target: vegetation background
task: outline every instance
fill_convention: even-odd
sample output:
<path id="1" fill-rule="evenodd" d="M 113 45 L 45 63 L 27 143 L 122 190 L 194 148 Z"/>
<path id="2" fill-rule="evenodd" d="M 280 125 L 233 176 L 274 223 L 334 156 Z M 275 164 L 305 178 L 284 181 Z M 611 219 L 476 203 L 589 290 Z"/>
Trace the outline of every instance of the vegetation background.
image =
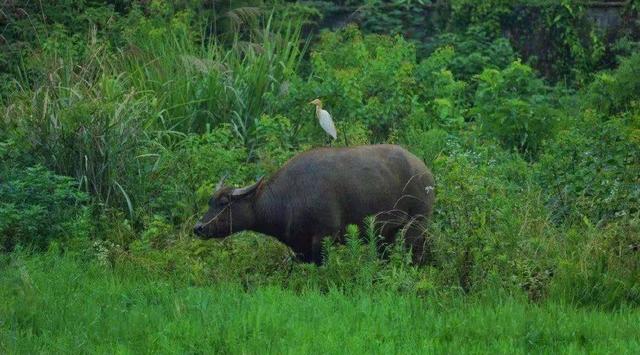
<path id="1" fill-rule="evenodd" d="M 0 352 L 225 353 L 554 352 L 637 353 L 640 349 L 640 32 L 640 1 L 589 1 L 355 0 L 317 1 L 249 0 L 227 1 L 197 0 L 65 0 L 57 1 L 3 1 L 0 18 Z M 375 253 L 376 231 L 349 229 L 347 246 L 325 244 L 325 264 L 320 266 L 297 263 L 285 247 L 268 236 L 244 233 L 225 240 L 195 241 L 190 232 L 220 176 L 229 171 L 229 182 L 240 186 L 272 172 L 295 153 L 324 144 L 309 100 L 321 97 L 336 121 L 341 144 L 397 143 L 424 159 L 436 176 L 436 209 L 429 231 L 433 252 L 428 266 L 415 267 L 399 243 L 382 259 Z"/>

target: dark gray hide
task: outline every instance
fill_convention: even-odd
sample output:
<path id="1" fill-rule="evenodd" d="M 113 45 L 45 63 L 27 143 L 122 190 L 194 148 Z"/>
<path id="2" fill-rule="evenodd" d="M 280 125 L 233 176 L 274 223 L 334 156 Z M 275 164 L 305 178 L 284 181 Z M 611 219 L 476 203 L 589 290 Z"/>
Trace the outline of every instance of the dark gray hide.
<path id="1" fill-rule="evenodd" d="M 435 196 L 433 176 L 422 161 L 398 145 L 370 145 L 347 148 L 318 148 L 300 154 L 290 160 L 277 172 L 267 180 L 261 179 L 253 185 L 240 189 L 221 187 L 213 194 L 208 211 L 196 225 L 193 232 L 204 238 L 221 238 L 243 230 L 251 230 L 273 236 L 288 246 L 305 261 L 321 262 L 321 239 L 329 236 L 341 241 L 347 224 L 357 224 L 362 228 L 363 218 L 375 214 L 385 243 L 390 243 L 400 229 L 404 228 L 406 241 L 414 250 L 414 261 L 421 263 L 424 256 L 424 223 L 431 215 Z"/>

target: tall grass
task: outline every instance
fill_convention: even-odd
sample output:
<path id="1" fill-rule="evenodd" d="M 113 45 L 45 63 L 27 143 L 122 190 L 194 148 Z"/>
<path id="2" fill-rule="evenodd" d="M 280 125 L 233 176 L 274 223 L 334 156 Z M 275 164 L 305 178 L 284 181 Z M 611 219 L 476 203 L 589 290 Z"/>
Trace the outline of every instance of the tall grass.
<path id="1" fill-rule="evenodd" d="M 78 58 L 64 50 L 45 51 L 41 54 L 45 65 L 46 80 L 40 81 L 34 88 L 21 87 L 11 95 L 12 103 L 4 107 L 5 120 L 12 126 L 16 135 L 23 135 L 22 143 L 28 145 L 22 147 L 26 152 L 38 156 L 46 166 L 60 174 L 76 177 L 81 186 L 104 204 L 122 206 L 132 212 L 132 193 L 133 179 L 142 175 L 136 158 L 146 138 L 145 128 L 153 119 L 153 108 L 148 101 L 148 97 L 127 86 L 122 74 L 114 72 L 111 58 L 102 46 L 91 40 L 85 56 Z"/>
<path id="2" fill-rule="evenodd" d="M 159 124 L 162 129 L 202 133 L 208 128 L 224 123 L 231 123 L 238 137 L 248 146 L 254 143 L 255 125 L 261 114 L 270 112 L 270 108 L 265 98 L 268 93 L 278 93 L 282 84 L 297 71 L 303 52 L 301 45 L 301 24 L 297 22 L 276 20 L 273 13 L 262 20 L 262 26 L 251 29 L 249 38 L 245 39 L 236 34 L 230 44 L 220 43 L 200 32 L 197 40 L 186 24 L 174 21 L 166 28 L 140 28 L 130 35 L 128 48 L 121 53 L 122 71 L 126 73 L 132 86 L 143 92 L 151 92 L 161 109 L 159 113 Z"/>
<path id="3" fill-rule="evenodd" d="M 149 198 L 150 178 L 165 154 L 173 154 L 172 148 L 188 134 L 208 132 L 223 124 L 231 126 L 240 144 L 252 149 L 256 144 L 256 123 L 262 114 L 270 110 L 267 95 L 276 95 L 287 78 L 296 72 L 302 56 L 300 22 L 276 19 L 273 13 L 263 18 L 258 27 L 252 28 L 248 38 L 236 36 L 230 44 L 217 43 L 214 38 L 206 38 L 206 25 L 195 29 L 189 18 L 177 15 L 170 21 L 154 21 L 144 18 L 138 19 L 124 35 L 127 45 L 114 52 L 92 32 L 82 46 L 62 35 L 56 35 L 46 42 L 34 61 L 43 63 L 32 77 L 23 81 L 36 83 L 32 87 L 16 85 L 17 89 L 8 94 L 7 105 L 1 108 L 4 118 L 0 124 L 0 128 L 12 131 L 14 136 L 21 136 L 24 151 L 38 156 L 47 167 L 60 174 L 72 176 L 103 205 L 124 209 L 134 218 L 137 200 Z"/>

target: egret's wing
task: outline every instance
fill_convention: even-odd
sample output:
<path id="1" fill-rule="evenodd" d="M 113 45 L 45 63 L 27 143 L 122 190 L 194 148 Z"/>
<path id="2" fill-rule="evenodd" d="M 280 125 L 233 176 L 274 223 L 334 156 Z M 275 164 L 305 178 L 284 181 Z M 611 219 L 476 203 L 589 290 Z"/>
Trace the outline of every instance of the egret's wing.
<path id="1" fill-rule="evenodd" d="M 324 131 L 328 134 L 335 139 L 337 138 L 337 132 L 335 126 L 329 113 L 325 110 L 321 110 L 320 114 L 319 115 L 319 122 Z"/>

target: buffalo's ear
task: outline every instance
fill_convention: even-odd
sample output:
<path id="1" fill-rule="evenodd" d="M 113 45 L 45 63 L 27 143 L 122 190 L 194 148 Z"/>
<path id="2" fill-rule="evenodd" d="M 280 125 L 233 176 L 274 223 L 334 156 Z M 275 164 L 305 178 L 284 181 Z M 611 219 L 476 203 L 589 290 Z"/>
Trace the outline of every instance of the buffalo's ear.
<path id="1" fill-rule="evenodd" d="M 263 180 L 264 176 L 258 179 L 257 182 L 252 185 L 245 187 L 237 189 L 232 190 L 231 195 L 234 198 L 240 198 L 245 197 L 255 192 L 256 190 L 261 184 Z"/>

